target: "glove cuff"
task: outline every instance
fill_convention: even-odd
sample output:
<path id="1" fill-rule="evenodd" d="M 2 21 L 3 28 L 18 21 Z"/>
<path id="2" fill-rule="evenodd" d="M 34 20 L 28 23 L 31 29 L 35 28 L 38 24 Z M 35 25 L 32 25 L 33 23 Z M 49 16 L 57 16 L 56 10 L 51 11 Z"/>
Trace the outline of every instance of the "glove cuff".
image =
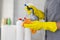
<path id="1" fill-rule="evenodd" d="M 58 29 L 57 28 L 56 22 L 43 22 L 43 28 L 44 30 L 48 30 L 54 32 Z"/>

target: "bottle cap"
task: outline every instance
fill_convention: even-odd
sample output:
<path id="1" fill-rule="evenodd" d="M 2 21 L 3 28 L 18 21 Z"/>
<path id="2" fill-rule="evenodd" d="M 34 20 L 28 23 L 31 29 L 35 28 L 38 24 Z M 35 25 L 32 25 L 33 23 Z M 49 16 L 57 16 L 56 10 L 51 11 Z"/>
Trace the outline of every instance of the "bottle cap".
<path id="1" fill-rule="evenodd" d="M 18 18 L 18 20 L 22 20 L 22 18 Z"/>
<path id="2" fill-rule="evenodd" d="M 24 19 L 27 19 L 25 16 Z"/>

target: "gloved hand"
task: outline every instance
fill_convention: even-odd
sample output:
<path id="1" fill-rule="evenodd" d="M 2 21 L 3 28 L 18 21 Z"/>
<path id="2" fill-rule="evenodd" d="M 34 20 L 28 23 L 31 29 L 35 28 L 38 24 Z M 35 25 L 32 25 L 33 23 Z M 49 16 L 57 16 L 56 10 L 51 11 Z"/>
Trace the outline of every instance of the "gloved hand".
<path id="1" fill-rule="evenodd" d="M 30 19 L 25 19 L 25 21 L 23 22 L 23 26 L 24 28 L 24 24 L 28 24 L 32 23 Z M 37 32 L 37 31 L 31 28 L 30 29 L 33 35 L 34 34 Z"/>
<path id="2" fill-rule="evenodd" d="M 34 21 L 30 21 L 30 23 L 29 24 L 25 23 L 24 24 L 25 29 L 26 28 L 30 28 L 36 30 L 42 30 L 40 29 L 48 30 L 54 32 L 57 30 L 56 22 L 44 22 Z"/>
<path id="3" fill-rule="evenodd" d="M 27 6 L 25 6 L 25 9 L 28 15 L 29 14 L 30 15 L 32 13 L 32 10 L 33 10 L 35 16 L 37 16 L 39 19 L 44 19 L 45 18 L 44 12 L 41 11 L 41 10 L 38 9 L 33 5 L 32 4 L 29 4 Z M 29 10 L 28 8 L 32 8 Z M 29 6 L 27 7 L 27 6 Z M 31 9 L 32 9 L 32 10 Z"/>

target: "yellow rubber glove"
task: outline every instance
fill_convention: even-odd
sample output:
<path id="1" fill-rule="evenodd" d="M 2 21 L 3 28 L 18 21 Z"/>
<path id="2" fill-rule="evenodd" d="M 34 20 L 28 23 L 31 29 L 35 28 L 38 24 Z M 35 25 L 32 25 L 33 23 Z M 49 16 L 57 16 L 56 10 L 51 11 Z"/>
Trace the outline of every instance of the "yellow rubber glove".
<path id="1" fill-rule="evenodd" d="M 29 28 L 36 30 L 42 30 L 40 29 L 48 30 L 54 32 L 58 29 L 57 28 L 56 22 L 43 22 L 35 21 L 31 21 L 33 22 L 29 24 L 25 23 L 24 26 L 24 27 Z"/>
<path id="2" fill-rule="evenodd" d="M 34 11 L 34 15 L 38 17 L 40 19 L 44 19 L 45 15 L 44 17 L 44 12 L 43 12 L 35 7 L 34 5 L 30 4 L 28 4 L 28 7 L 33 9 Z M 25 8 L 26 12 L 30 15 L 32 12 L 32 10 L 28 10 L 27 6 L 25 6 Z"/>
<path id="3" fill-rule="evenodd" d="M 22 26 L 24 26 L 24 24 L 28 24 L 32 23 L 30 19 L 25 19 Z M 33 35 L 34 34 L 38 31 L 31 28 L 30 29 Z"/>

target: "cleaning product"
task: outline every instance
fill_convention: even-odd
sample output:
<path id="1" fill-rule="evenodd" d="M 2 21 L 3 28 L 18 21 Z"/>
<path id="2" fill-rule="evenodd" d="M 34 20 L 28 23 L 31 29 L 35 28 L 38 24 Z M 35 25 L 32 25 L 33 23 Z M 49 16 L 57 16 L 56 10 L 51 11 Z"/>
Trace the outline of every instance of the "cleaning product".
<path id="1" fill-rule="evenodd" d="M 9 18 L 7 18 L 7 25 L 11 25 L 11 19 Z"/>
<path id="2" fill-rule="evenodd" d="M 25 28 L 25 40 L 31 40 L 32 39 L 31 36 L 32 38 L 31 30 L 29 28 Z"/>
<path id="3" fill-rule="evenodd" d="M 45 17 L 45 16 L 44 12 L 40 10 L 32 4 L 25 4 L 25 10 L 29 16 L 32 12 L 36 17 L 38 17 L 40 19 L 44 19 Z M 32 11 L 33 9 L 33 13 Z"/>
<path id="4" fill-rule="evenodd" d="M 32 33 L 30 29 L 31 28 L 25 28 L 25 40 L 31 40 L 32 38 L 31 39 L 32 35 L 31 33 Z M 26 22 L 29 23 L 29 21 Z"/>
<path id="5" fill-rule="evenodd" d="M 32 35 L 31 33 L 32 33 L 30 29 L 31 28 L 24 28 L 25 30 L 24 29 L 25 35 L 24 39 L 27 40 L 31 40 L 32 38 L 31 39 Z M 25 17 L 24 16 L 24 20 L 23 24 L 26 23 L 30 23 L 30 19 L 28 19 Z"/>
<path id="6" fill-rule="evenodd" d="M 6 20 L 6 18 L 2 18 L 1 26 L 2 25 L 6 25 L 7 18 Z"/>
<path id="7" fill-rule="evenodd" d="M 33 8 L 31 8 L 27 5 L 29 4 L 25 4 L 25 5 L 27 8 L 28 12 L 31 10 L 31 12 L 29 13 L 26 14 L 28 14 L 28 18 L 33 21 L 38 20 L 40 19 L 38 17 L 34 15 L 34 11 Z M 33 35 L 34 34 L 36 33 L 36 30 L 30 29 Z"/>
<path id="8" fill-rule="evenodd" d="M 16 23 L 16 40 L 24 40 L 24 27 L 22 27 L 22 22 L 23 22 L 22 18 L 19 18 Z"/>

